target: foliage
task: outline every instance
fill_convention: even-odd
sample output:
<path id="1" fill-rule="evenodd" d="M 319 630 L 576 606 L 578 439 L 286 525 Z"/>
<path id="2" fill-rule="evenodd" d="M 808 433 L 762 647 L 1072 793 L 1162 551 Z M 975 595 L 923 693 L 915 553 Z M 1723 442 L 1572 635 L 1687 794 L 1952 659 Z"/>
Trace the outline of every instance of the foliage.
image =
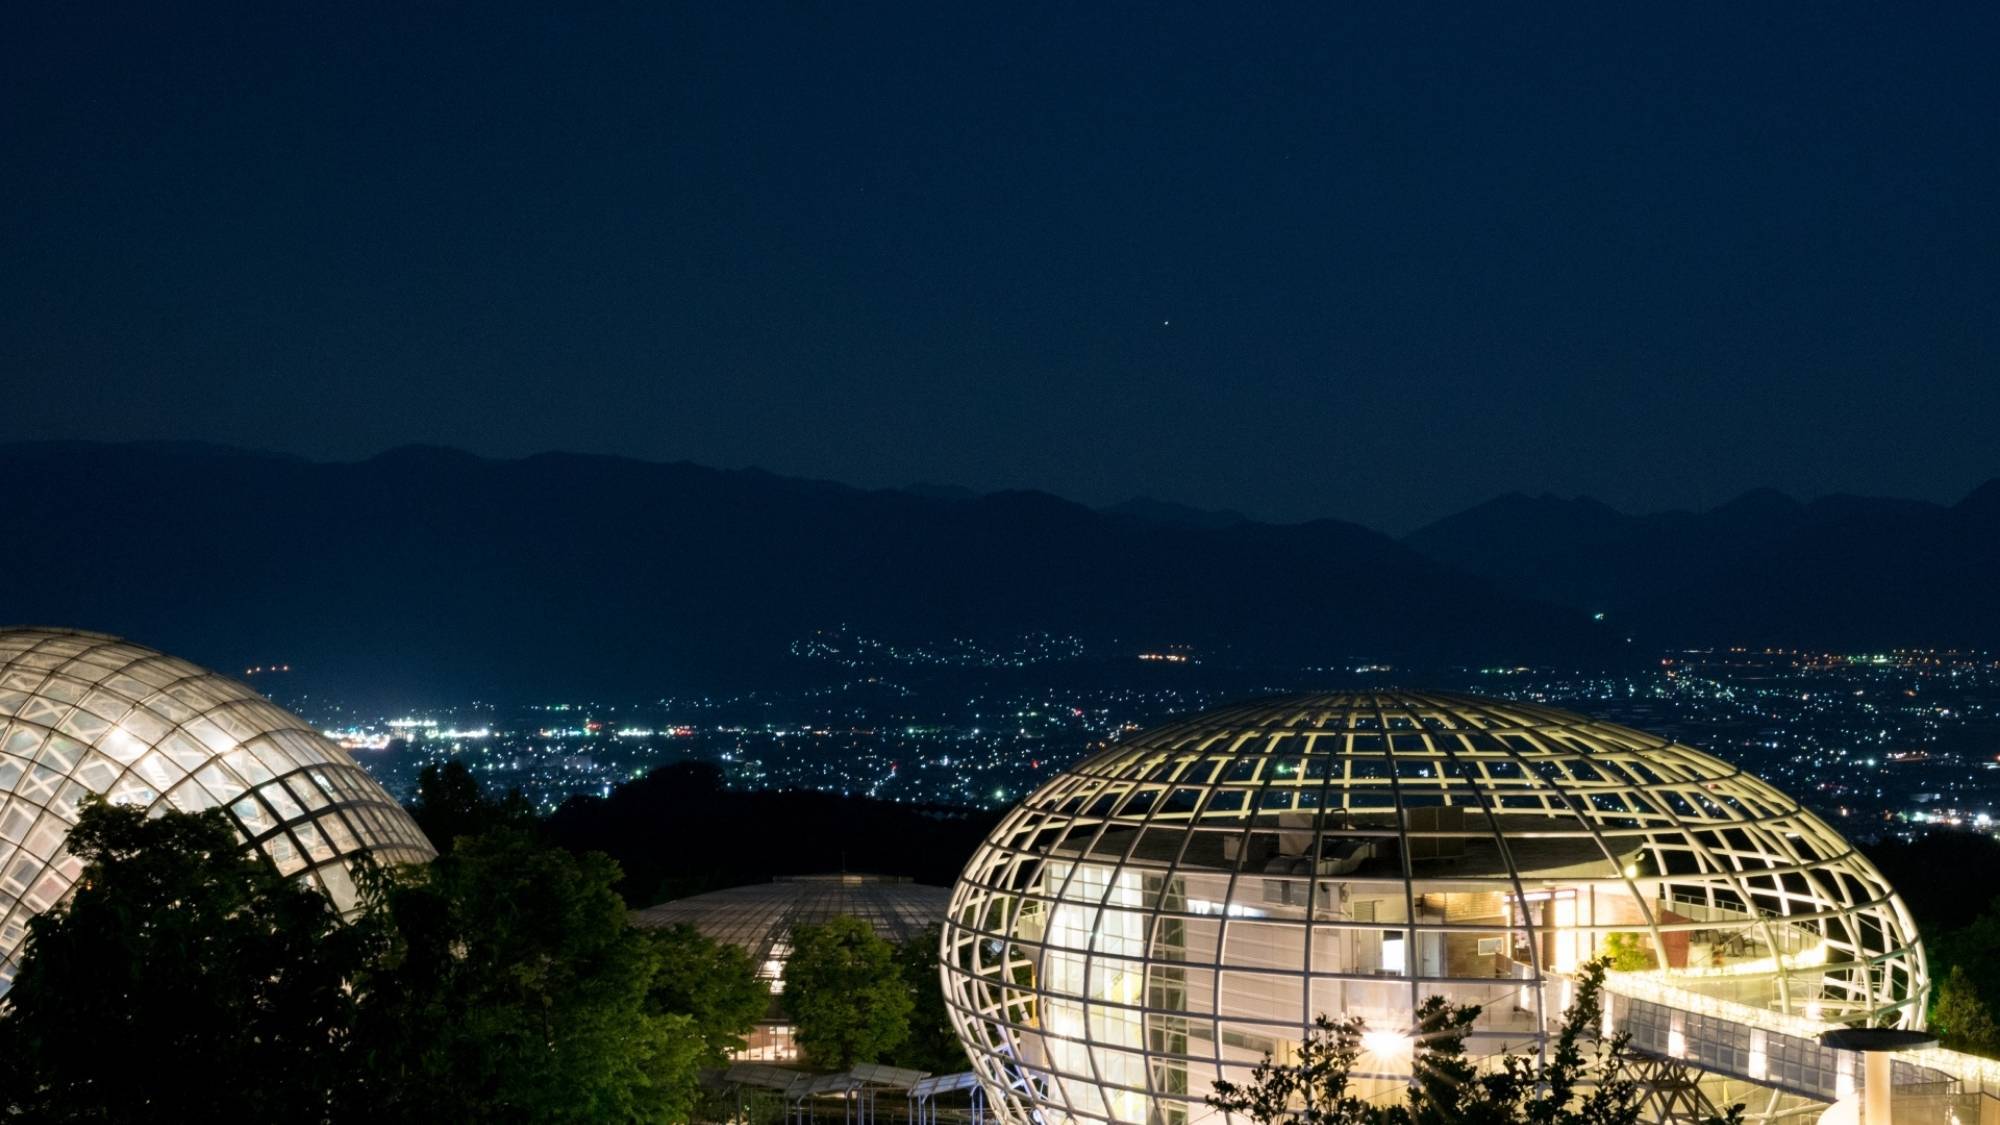
<path id="1" fill-rule="evenodd" d="M 1964 965 L 1953 965 L 1937 989 L 1929 1017 L 1930 1024 L 1944 1045 L 1952 1049 L 1990 1056 L 2000 1054 L 2000 1029 Z"/>
<path id="2" fill-rule="evenodd" d="M 795 926 L 791 933 L 792 952 L 785 965 L 784 1007 L 794 1023 L 796 1041 L 813 1066 L 828 1070 L 844 1069 L 857 1063 L 877 1062 L 900 1047 L 908 1037 L 913 1001 L 891 944 L 877 936 L 866 922 L 842 915 L 823 924 Z"/>
<path id="3" fill-rule="evenodd" d="M 429 866 L 408 871 L 381 887 L 381 906 L 394 926 L 395 946 L 379 966 L 362 977 L 363 1082 L 370 1095 L 369 1117 L 403 1121 L 457 1120 L 559 1122 L 685 1119 L 695 1097 L 697 1069 L 706 1047 L 694 1016 L 657 1012 L 652 998 L 663 959 L 653 938 L 627 925 L 623 903 L 613 891 L 617 866 L 604 856 L 573 857 L 513 830 L 459 838 L 454 849 Z"/>
<path id="4" fill-rule="evenodd" d="M 1620 971 L 1642 971 L 1656 968 L 1656 961 L 1643 936 L 1635 933 L 1619 931 L 1607 934 L 1604 947 L 1609 969 Z"/>
<path id="5" fill-rule="evenodd" d="M 913 877 L 919 882 L 948 886 L 999 818 L 997 811 L 929 806 L 811 791 L 728 789 L 720 771 L 710 763 L 683 762 L 657 768 L 642 778 L 619 785 L 606 797 L 574 795 L 543 823 L 549 839 L 575 852 L 601 851 L 618 860 L 627 877 L 619 888 L 633 908 L 717 889 L 761 882 L 798 872 L 798 841 L 809 840 L 829 867 Z M 744 824 L 783 824 L 786 832 L 742 832 Z M 731 842 L 727 849 L 713 846 L 721 838 Z"/>
<path id="6" fill-rule="evenodd" d="M 894 1057 L 898 1064 L 936 1074 L 956 1073 L 968 1069 L 970 1065 L 963 1046 L 951 1025 L 940 981 L 938 954 L 941 942 L 940 926 L 932 925 L 896 948 L 896 961 L 912 1003 L 909 1019 L 909 1037 Z"/>
<path id="7" fill-rule="evenodd" d="M 614 863 L 599 855 L 578 859 L 512 829 L 465 837 L 435 864 L 393 872 L 361 867 L 362 909 L 344 926 L 324 894 L 280 873 L 217 812 L 146 814 L 93 801 L 84 806 L 66 847 L 86 864 L 73 896 L 34 920 L 17 979 L 0 1012 L 0 1119 L 67 1122 L 195 1120 L 584 1122 L 688 1120 L 710 1031 L 736 1019 L 720 1001 L 675 1012 L 662 973 L 686 968 L 651 935 L 627 926 Z"/>
<path id="8" fill-rule="evenodd" d="M 1606 962 L 1598 959 L 1579 976 L 1576 997 L 1551 1045 L 1546 1066 L 1518 1056 L 1505 1057 L 1498 1068 L 1481 1074 L 1465 1052 L 1465 1039 L 1481 1009 L 1431 997 L 1420 1006 L 1410 1043 L 1412 1080 L 1402 1104 L 1374 1105 L 1353 1093 L 1351 1074 L 1364 1049 L 1365 1023 L 1357 1018 L 1335 1021 L 1319 1015 L 1292 1062 L 1280 1065 L 1267 1055 L 1247 1085 L 1218 1081 L 1207 1101 L 1213 1107 L 1263 1125 L 1634 1125 L 1640 1113 L 1642 1091 L 1626 1070 L 1626 1036 L 1595 1040 Z M 1736 1106 L 1722 1120 L 1731 1123 L 1741 1114 Z"/>
<path id="9" fill-rule="evenodd" d="M 1870 856 L 1907 903 L 1921 931 L 1934 989 L 1929 1023 L 1948 1047 L 2000 1058 L 2000 1034 L 1987 1031 L 2000 1007 L 2000 959 L 1991 955 L 2000 945 L 2000 898 L 1967 893 L 1964 872 L 1987 870 L 2000 861 L 2000 842 L 1983 833 L 1937 832 L 1907 842 L 1888 838 L 1869 847 Z"/>
<path id="10" fill-rule="evenodd" d="M 1866 852 L 1910 910 L 1929 947 L 1935 939 L 1976 922 L 1981 914 L 1993 910 L 1993 902 L 1976 894 L 1967 894 L 1964 872 L 1992 870 L 2000 866 L 2000 840 L 1982 832 L 1934 832 L 1906 841 L 1890 835 L 1865 846 Z"/>
<path id="11" fill-rule="evenodd" d="M 714 1067 L 726 1066 L 729 1054 L 745 1047 L 745 1036 L 766 1013 L 772 1000 L 768 985 L 757 979 L 749 955 L 737 946 L 711 940 L 689 925 L 645 931 L 653 942 L 659 963 L 649 999 L 657 1012 L 689 1016 L 704 1045 L 702 1063 Z"/>
<path id="12" fill-rule="evenodd" d="M 235 1120 L 326 1120 L 333 1111 L 331 1094 L 347 1076 L 341 1058 L 357 1022 L 355 998 L 343 987 L 371 955 L 378 934 L 370 925 L 343 926 L 329 901 L 317 891 L 279 873 L 259 853 L 242 845 L 222 811 L 147 817 L 141 810 L 89 799 L 65 845 L 85 865 L 72 897 L 30 921 L 24 956 L 0 1024 L 0 1115 L 39 1121 Z"/>
<path id="13" fill-rule="evenodd" d="M 531 807 L 517 789 L 496 800 L 486 796 L 475 776 L 463 762 L 455 760 L 425 766 L 419 775 L 416 798 L 407 809 L 439 852 L 449 852 L 458 838 L 506 829 L 524 829 L 534 821 Z"/>

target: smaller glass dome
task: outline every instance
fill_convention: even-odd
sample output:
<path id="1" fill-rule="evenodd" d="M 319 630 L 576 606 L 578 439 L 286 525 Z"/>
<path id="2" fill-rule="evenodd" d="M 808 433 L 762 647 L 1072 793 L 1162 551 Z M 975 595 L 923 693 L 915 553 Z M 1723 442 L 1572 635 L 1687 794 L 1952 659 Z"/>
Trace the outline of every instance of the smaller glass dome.
<path id="1" fill-rule="evenodd" d="M 0 628 L 0 995 L 11 986 L 29 919 L 65 898 L 84 865 L 63 846 L 83 798 L 96 793 L 121 804 L 195 812 L 223 807 L 246 842 L 262 850 L 282 872 L 319 885 L 345 910 L 356 900 L 347 862 L 365 851 L 384 863 L 425 862 L 436 852 L 401 806 L 335 743 L 240 682 L 143 646 L 102 634 L 43 628 Z"/>

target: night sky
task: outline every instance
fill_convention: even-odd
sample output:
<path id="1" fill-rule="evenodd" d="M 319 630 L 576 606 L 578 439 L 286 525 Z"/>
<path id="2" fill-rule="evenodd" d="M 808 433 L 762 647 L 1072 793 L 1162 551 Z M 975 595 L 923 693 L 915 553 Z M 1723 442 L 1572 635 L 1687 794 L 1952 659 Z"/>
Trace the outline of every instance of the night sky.
<path id="1" fill-rule="evenodd" d="M 1011 4 L 275 4 L 14 3 L 0 20 L 0 438 L 200 439 L 344 460 L 419 441 L 507 456 L 559 448 L 767 469 L 863 484 L 1041 488 L 1097 503 L 1140 494 L 1284 519 L 1336 515 L 1398 532 L 1506 490 L 1586 493 L 1632 509 L 1712 505 L 1752 486 L 1952 499 L 2000 470 L 2000 189 L 1996 6 L 1488 6 L 1478 14 L 1392 5 L 1034 8 Z"/>

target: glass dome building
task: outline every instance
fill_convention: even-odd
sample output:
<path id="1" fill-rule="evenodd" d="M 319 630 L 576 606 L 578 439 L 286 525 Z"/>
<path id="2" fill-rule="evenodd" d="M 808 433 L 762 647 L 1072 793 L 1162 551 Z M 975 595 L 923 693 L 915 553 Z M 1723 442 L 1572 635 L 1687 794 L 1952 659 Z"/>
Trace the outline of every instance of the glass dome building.
<path id="1" fill-rule="evenodd" d="M 116 803 L 193 812 L 223 807 L 248 845 L 261 849 L 279 869 L 323 888 L 344 910 L 356 899 L 346 862 L 364 851 L 387 863 L 428 861 L 435 851 L 403 809 L 338 746 L 244 684 L 137 644 L 99 634 L 37 628 L 0 629 L 0 995 L 11 986 L 29 919 L 65 898 L 83 867 L 63 846 L 83 798 L 96 793 Z"/>
<path id="2" fill-rule="evenodd" d="M 786 1061 L 799 1057 L 777 996 L 784 990 L 784 965 L 791 951 L 790 935 L 794 925 L 821 924 L 840 916 L 852 916 L 869 924 L 879 938 L 902 945 L 943 921 L 950 890 L 916 883 L 899 876 L 843 873 L 788 877 L 686 897 L 636 911 L 632 917 L 636 925 L 660 928 L 688 924 L 715 941 L 740 947 L 750 955 L 757 974 L 771 989 L 772 1003 L 766 1019 L 751 1033 L 740 1059 Z"/>
<path id="3" fill-rule="evenodd" d="M 1613 960 L 1608 988 L 1622 1015 L 1658 1017 L 1664 1053 L 1714 1024 L 1749 1046 L 1739 1065 L 1753 1078 L 1781 1061 L 1762 1057 L 1767 1026 L 1920 1025 L 1927 984 L 1925 962 L 1909 914 L 1879 873 L 1826 823 L 1768 784 L 1703 752 L 1633 730 L 1534 705 L 1437 694 L 1306 695 L 1225 708 L 1166 725 L 1114 745 L 1045 783 L 1007 816 L 968 863 L 953 893 L 942 945 L 942 981 L 954 1022 L 992 1103 L 1009 1122 L 1220 1122 L 1203 1100 L 1218 1077 L 1241 1082 L 1267 1053 L 1283 1062 L 1316 1014 L 1365 1018 L 1362 1093 L 1399 1097 L 1407 1076 L 1415 1005 L 1433 994 L 1483 1009 L 1467 1048 L 1477 1055 L 1538 1054 L 1571 994 L 1571 973 L 1594 956 Z"/>

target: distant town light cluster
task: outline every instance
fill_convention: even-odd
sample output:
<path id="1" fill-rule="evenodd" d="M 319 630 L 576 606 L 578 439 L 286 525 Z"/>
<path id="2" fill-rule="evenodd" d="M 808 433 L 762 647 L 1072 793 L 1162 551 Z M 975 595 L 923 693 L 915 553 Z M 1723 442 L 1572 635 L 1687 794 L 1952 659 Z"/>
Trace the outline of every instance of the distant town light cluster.
<path id="1" fill-rule="evenodd" d="M 849 668 L 871 667 L 885 664 L 918 668 L 1018 668 L 1076 660 L 1085 654 L 1084 642 L 1076 636 L 1041 632 L 1024 634 L 1005 646 L 990 646 L 972 638 L 954 637 L 940 641 L 896 643 L 869 637 L 843 627 L 818 631 L 791 644 L 791 655 L 806 660 L 822 661 Z"/>
<path id="2" fill-rule="evenodd" d="M 1187 646 L 1113 643 L 1062 661 L 1019 667 L 1008 659 L 911 663 L 910 653 L 1018 652 L 1023 642 L 977 647 L 962 639 L 903 646 L 856 640 L 838 629 L 794 645 L 797 652 L 833 636 L 851 648 L 848 662 L 801 655 L 804 686 L 637 701 L 558 700 L 509 705 L 488 701 L 362 717 L 335 701 L 291 694 L 292 677 L 271 680 L 278 700 L 322 719 L 328 737 L 352 752 L 393 792 L 408 797 L 423 765 L 459 759 L 492 788 L 517 788 L 545 811 L 576 795 L 597 795 L 663 765 L 693 761 L 713 763 L 732 787 L 797 788 L 907 802 L 994 807 L 1034 788 L 1055 771 L 1146 726 L 1230 700 L 1329 685 L 1410 684 L 1575 708 L 1698 744 L 1781 785 L 1859 840 L 1945 831 L 1989 831 L 2000 811 L 2000 745 L 1991 738 L 2000 691 L 2000 662 L 1986 654 L 1933 652 L 1843 654 L 1741 649 L 1666 653 L 1636 671 L 1578 671 L 1504 663 L 1461 669 L 1413 669 L 1362 656 L 1302 668 L 1245 670 L 1212 653 L 1183 663 L 1142 657 L 1190 654 Z M 1052 633 L 1049 651 L 1072 649 Z"/>

